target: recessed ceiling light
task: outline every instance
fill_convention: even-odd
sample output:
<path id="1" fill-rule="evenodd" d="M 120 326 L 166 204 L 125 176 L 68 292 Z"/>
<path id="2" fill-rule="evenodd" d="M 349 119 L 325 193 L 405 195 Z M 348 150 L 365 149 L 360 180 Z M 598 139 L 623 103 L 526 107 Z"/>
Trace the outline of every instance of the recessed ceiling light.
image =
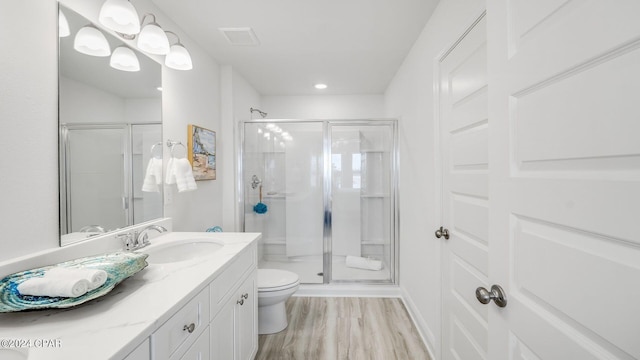
<path id="1" fill-rule="evenodd" d="M 319 83 L 314 85 L 315 88 L 320 90 L 328 88 L 326 84 Z"/>

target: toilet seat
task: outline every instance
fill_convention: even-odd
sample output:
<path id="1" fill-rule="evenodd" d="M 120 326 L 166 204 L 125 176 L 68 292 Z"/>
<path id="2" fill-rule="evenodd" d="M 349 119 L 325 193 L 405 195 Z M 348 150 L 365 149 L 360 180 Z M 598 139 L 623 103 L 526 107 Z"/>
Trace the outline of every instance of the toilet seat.
<path id="1" fill-rule="evenodd" d="M 297 274 L 289 271 L 274 269 L 257 269 L 257 282 L 258 292 L 269 292 L 285 290 L 298 286 L 299 282 L 299 278 Z"/>

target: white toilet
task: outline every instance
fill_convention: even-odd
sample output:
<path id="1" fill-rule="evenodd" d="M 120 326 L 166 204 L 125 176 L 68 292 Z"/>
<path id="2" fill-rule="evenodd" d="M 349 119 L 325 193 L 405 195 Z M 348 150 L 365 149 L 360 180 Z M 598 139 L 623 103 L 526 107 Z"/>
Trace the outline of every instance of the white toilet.
<path id="1" fill-rule="evenodd" d="M 288 271 L 273 269 L 257 269 L 257 276 L 258 298 L 258 334 L 271 334 L 279 332 L 285 329 L 288 324 L 285 306 L 286 300 L 299 288 L 299 279 L 298 274 Z"/>

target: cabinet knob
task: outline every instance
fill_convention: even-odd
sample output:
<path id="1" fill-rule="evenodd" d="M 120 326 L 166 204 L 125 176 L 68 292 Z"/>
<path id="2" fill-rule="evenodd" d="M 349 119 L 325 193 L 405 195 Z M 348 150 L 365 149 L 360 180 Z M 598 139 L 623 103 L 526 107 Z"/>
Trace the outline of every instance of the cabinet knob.
<path id="1" fill-rule="evenodd" d="M 249 295 L 250 294 L 246 293 L 241 296 L 243 299 L 248 299 Z"/>
<path id="2" fill-rule="evenodd" d="M 195 325 L 196 324 L 192 323 L 188 325 L 184 325 L 183 330 L 183 331 L 187 331 L 192 334 L 195 329 Z"/>
<path id="3" fill-rule="evenodd" d="M 242 306 L 244 304 L 244 300 L 241 296 L 241 299 L 237 301 L 237 305 L 238 304 Z"/>

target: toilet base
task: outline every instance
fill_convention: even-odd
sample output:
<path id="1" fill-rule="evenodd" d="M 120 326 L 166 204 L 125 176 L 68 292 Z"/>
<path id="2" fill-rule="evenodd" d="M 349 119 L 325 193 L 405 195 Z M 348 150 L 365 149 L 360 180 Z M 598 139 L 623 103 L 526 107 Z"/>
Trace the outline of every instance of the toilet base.
<path id="1" fill-rule="evenodd" d="M 272 305 L 259 306 L 258 311 L 258 334 L 273 334 L 284 330 L 288 325 L 285 304 L 285 300 Z"/>

